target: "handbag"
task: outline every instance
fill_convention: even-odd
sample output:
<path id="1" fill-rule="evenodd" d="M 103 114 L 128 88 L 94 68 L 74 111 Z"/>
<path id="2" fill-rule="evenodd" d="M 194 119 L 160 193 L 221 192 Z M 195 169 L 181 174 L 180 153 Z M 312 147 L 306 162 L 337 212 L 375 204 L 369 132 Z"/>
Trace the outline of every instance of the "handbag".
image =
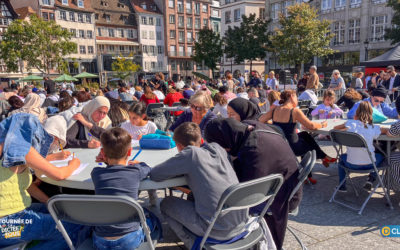
<path id="1" fill-rule="evenodd" d="M 381 123 L 387 120 L 388 118 L 378 110 L 375 108 L 373 108 L 373 123 Z"/>

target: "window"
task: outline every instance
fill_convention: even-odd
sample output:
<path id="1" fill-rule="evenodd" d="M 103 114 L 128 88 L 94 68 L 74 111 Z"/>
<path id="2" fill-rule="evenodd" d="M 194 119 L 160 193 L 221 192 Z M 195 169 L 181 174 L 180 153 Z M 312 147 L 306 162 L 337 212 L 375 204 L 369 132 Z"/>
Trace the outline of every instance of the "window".
<path id="1" fill-rule="evenodd" d="M 346 5 L 346 0 L 335 0 L 335 8 L 344 8 Z"/>
<path id="2" fill-rule="evenodd" d="M 55 18 L 54 13 L 49 13 L 49 16 L 50 20 L 55 20 Z"/>
<path id="3" fill-rule="evenodd" d="M 142 33 L 142 39 L 147 39 L 147 31 L 143 30 Z"/>
<path id="4" fill-rule="evenodd" d="M 141 6 L 142 9 L 147 10 L 147 6 L 146 3 L 142 3 Z"/>
<path id="5" fill-rule="evenodd" d="M 273 20 L 277 20 L 279 17 L 280 10 L 281 8 L 280 3 L 273 3 L 275 4 L 271 4 L 271 17 Z"/>
<path id="6" fill-rule="evenodd" d="M 203 27 L 208 27 L 208 19 L 204 18 L 206 19 L 203 19 Z"/>
<path id="7" fill-rule="evenodd" d="M 147 25 L 147 18 L 143 16 L 141 18 L 141 24 L 146 25 Z"/>
<path id="8" fill-rule="evenodd" d="M 95 20 L 98 20 L 99 18 L 99 14 L 96 13 L 95 16 Z"/>
<path id="9" fill-rule="evenodd" d="M 43 5 L 50 5 L 50 0 L 42 0 Z"/>
<path id="10" fill-rule="evenodd" d="M 350 5 L 352 6 L 353 5 L 357 5 L 361 4 L 362 1 L 360 0 L 350 0 Z"/>
<path id="11" fill-rule="evenodd" d="M 186 27 L 189 29 L 192 29 L 193 27 L 193 21 L 192 17 L 188 17 L 187 19 L 187 23 Z"/>
<path id="12" fill-rule="evenodd" d="M 175 1 L 173 0 L 169 0 L 168 3 L 169 8 L 174 8 L 175 5 Z"/>
<path id="13" fill-rule="evenodd" d="M 187 56 L 191 56 L 193 51 L 193 48 L 190 46 L 188 46 L 187 49 Z"/>
<path id="14" fill-rule="evenodd" d="M 195 40 L 198 41 L 199 37 L 199 32 L 195 32 Z"/>
<path id="15" fill-rule="evenodd" d="M 371 35 L 372 41 L 383 41 L 384 39 L 385 32 L 387 21 L 387 16 L 385 15 L 383 16 L 378 16 L 372 17 L 371 22 Z"/>
<path id="16" fill-rule="evenodd" d="M 321 10 L 330 10 L 332 7 L 332 0 L 322 0 L 321 5 Z"/>
<path id="17" fill-rule="evenodd" d="M 156 67 L 156 62 L 151 62 L 151 69 L 155 69 Z"/>
<path id="18" fill-rule="evenodd" d="M 198 15 L 200 14 L 200 3 L 195 3 L 195 14 Z"/>
<path id="19" fill-rule="evenodd" d="M 195 21 L 195 29 L 200 29 L 201 27 L 201 19 L 200 18 L 196 18 Z"/>
<path id="20" fill-rule="evenodd" d="M 235 22 L 240 21 L 241 16 L 240 13 L 240 9 L 235 9 L 234 12 L 234 20 Z"/>
<path id="21" fill-rule="evenodd" d="M 81 38 L 85 38 L 85 31 L 83 30 L 79 30 L 79 37 Z"/>
<path id="22" fill-rule="evenodd" d="M 207 4 L 203 4 L 202 8 L 202 12 L 205 13 L 209 12 L 208 11 L 208 5 Z"/>
<path id="23" fill-rule="evenodd" d="M 100 28 L 97 29 L 97 34 L 98 36 L 102 36 L 102 29 Z"/>
<path id="24" fill-rule="evenodd" d="M 184 42 L 185 41 L 185 37 L 184 39 L 185 35 L 185 32 L 183 31 L 179 31 L 179 42 Z"/>
<path id="25" fill-rule="evenodd" d="M 169 15 L 169 23 L 171 24 L 175 24 L 175 15 Z"/>
<path id="26" fill-rule="evenodd" d="M 284 17 L 288 17 L 288 7 L 292 5 L 293 5 L 293 1 L 291 0 L 287 1 L 286 0 L 283 4 L 283 14 L 286 16 Z"/>
<path id="27" fill-rule="evenodd" d="M 70 33 L 72 34 L 72 37 L 76 37 L 76 29 L 70 29 Z"/>
<path id="28" fill-rule="evenodd" d="M 115 29 L 110 28 L 108 29 L 109 37 L 115 37 L 114 30 Z"/>
<path id="29" fill-rule="evenodd" d="M 119 37 L 124 38 L 125 36 L 124 29 L 119 29 Z"/>
<path id="30" fill-rule="evenodd" d="M 86 22 L 88 23 L 92 23 L 91 14 L 86 14 Z"/>
<path id="31" fill-rule="evenodd" d="M 344 44 L 345 28 L 345 22 L 343 21 L 338 21 L 340 22 L 336 22 L 332 25 L 334 25 L 334 33 L 335 35 L 333 44 L 336 45 L 342 45 Z"/>
<path id="32" fill-rule="evenodd" d="M 225 23 L 228 24 L 226 23 L 231 23 L 231 11 L 226 11 L 225 14 Z"/>
<path id="33" fill-rule="evenodd" d="M 83 14 L 79 13 L 78 14 L 78 22 L 83 23 Z"/>
<path id="34" fill-rule="evenodd" d="M 162 40 L 162 38 L 161 31 L 157 31 L 156 34 L 156 39 L 158 40 Z"/>
<path id="35" fill-rule="evenodd" d="M 357 19 L 353 20 L 349 20 L 349 44 L 353 44 L 360 43 L 360 19 Z"/>
<path id="36" fill-rule="evenodd" d="M 149 46 L 150 51 L 149 49 L 149 51 L 151 55 L 155 55 L 155 46 Z"/>
<path id="37" fill-rule="evenodd" d="M 161 18 L 156 18 L 156 26 L 161 26 Z"/>
<path id="38" fill-rule="evenodd" d="M 88 39 L 92 39 L 93 37 L 93 32 L 91 30 L 87 30 L 87 37 Z"/>
<path id="39" fill-rule="evenodd" d="M 189 1 L 187 1 L 186 4 L 186 13 L 188 14 L 192 14 L 192 3 Z"/>
<path id="40" fill-rule="evenodd" d="M 88 54 L 94 54 L 94 47 L 92 46 L 88 46 Z"/>
<path id="41" fill-rule="evenodd" d="M 134 46 L 128 46 L 129 53 L 130 52 L 134 52 L 135 48 L 134 50 Z"/>
<path id="42" fill-rule="evenodd" d="M 109 23 L 111 22 L 111 16 L 109 15 L 105 15 L 106 22 Z"/>
<path id="43" fill-rule="evenodd" d="M 84 8 L 84 1 L 82 0 L 78 0 L 78 7 L 83 8 Z"/>
<path id="44" fill-rule="evenodd" d="M 119 51 L 123 53 L 125 50 L 125 46 L 120 45 L 119 47 Z"/>
<path id="45" fill-rule="evenodd" d="M 143 45 L 142 47 L 143 53 L 146 53 L 147 55 L 148 51 L 148 46 L 147 45 Z"/>
<path id="46" fill-rule="evenodd" d="M 184 16 L 178 16 L 178 26 L 179 28 L 183 28 L 184 26 Z"/>
<path id="47" fill-rule="evenodd" d="M 219 11 L 217 10 L 212 9 L 212 11 L 211 16 L 216 17 L 221 17 L 219 15 Z"/>
<path id="48" fill-rule="evenodd" d="M 113 45 L 109 45 L 108 48 L 108 49 L 110 52 L 114 52 L 114 46 Z"/>
<path id="49" fill-rule="evenodd" d="M 220 32 L 219 29 L 219 22 L 213 22 L 212 25 L 213 31 L 216 32 Z"/>
<path id="50" fill-rule="evenodd" d="M 149 25 L 154 25 L 154 18 L 153 17 L 149 17 Z"/>
<path id="51" fill-rule="evenodd" d="M 66 13 L 65 11 L 60 11 L 60 19 L 63 20 L 67 20 Z"/>
<path id="52" fill-rule="evenodd" d="M 171 39 L 175 39 L 176 37 L 176 31 L 174 30 L 170 30 L 170 37 Z"/>
<path id="53" fill-rule="evenodd" d="M 163 62 L 161 61 L 158 62 L 158 67 L 159 69 L 163 69 Z"/>
<path id="54" fill-rule="evenodd" d="M 105 49 L 104 45 L 100 45 L 99 44 L 98 49 L 100 52 L 104 52 Z"/>
<path id="55" fill-rule="evenodd" d="M 176 56 L 176 46 L 175 45 L 171 45 L 170 47 L 170 51 L 169 52 L 170 56 Z"/>
<path id="56" fill-rule="evenodd" d="M 185 56 L 185 53 L 184 46 L 179 46 L 179 56 Z"/>
<path id="57" fill-rule="evenodd" d="M 178 13 L 183 13 L 184 12 L 183 1 L 178 1 L 177 4 Z"/>
<path id="58" fill-rule="evenodd" d="M 189 42 L 193 42 L 193 34 L 194 33 L 190 32 L 185 33 L 187 34 L 187 41 Z"/>
<path id="59" fill-rule="evenodd" d="M 82 45 L 81 46 L 80 44 L 79 49 L 80 54 L 86 54 L 86 47 Z"/>
<path id="60" fill-rule="evenodd" d="M 265 8 L 260 8 L 259 11 L 259 18 L 265 18 Z"/>
<path id="61" fill-rule="evenodd" d="M 49 19 L 49 17 L 48 12 L 43 12 L 42 14 L 42 18 L 46 21 L 50 20 Z"/>
<path id="62" fill-rule="evenodd" d="M 163 54 L 163 46 L 157 46 L 158 54 Z"/>
<path id="63" fill-rule="evenodd" d="M 171 61 L 170 65 L 171 63 L 171 70 L 176 70 L 176 61 Z"/>
<path id="64" fill-rule="evenodd" d="M 133 39 L 134 37 L 134 30 L 133 29 L 129 29 L 127 30 L 128 34 L 128 38 Z"/>
<path id="65" fill-rule="evenodd" d="M 150 40 L 154 40 L 155 39 L 155 35 L 154 31 L 149 31 L 149 38 Z"/>
<path id="66" fill-rule="evenodd" d="M 75 22 L 75 13 L 73 12 L 69 12 L 69 20 Z"/>
<path id="67" fill-rule="evenodd" d="M 68 0 L 62 0 L 62 5 L 68 5 Z M 43 2 L 45 2 L 44 0 Z M 49 2 L 48 0 L 47 2 Z M 47 5 L 49 5 L 48 3 Z"/>

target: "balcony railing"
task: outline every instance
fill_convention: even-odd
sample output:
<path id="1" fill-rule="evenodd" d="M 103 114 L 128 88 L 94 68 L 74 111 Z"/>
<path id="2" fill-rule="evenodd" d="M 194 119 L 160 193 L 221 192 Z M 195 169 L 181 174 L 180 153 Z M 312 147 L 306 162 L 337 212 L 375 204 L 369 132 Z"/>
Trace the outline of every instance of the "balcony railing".
<path id="1" fill-rule="evenodd" d="M 179 13 L 184 13 L 184 8 L 182 6 L 178 6 L 177 11 Z"/>
<path id="2" fill-rule="evenodd" d="M 180 56 L 185 56 L 185 52 L 181 52 L 180 50 L 179 55 Z"/>
<path id="3" fill-rule="evenodd" d="M 175 51 L 169 51 L 168 54 L 170 56 L 177 56 L 177 52 Z"/>

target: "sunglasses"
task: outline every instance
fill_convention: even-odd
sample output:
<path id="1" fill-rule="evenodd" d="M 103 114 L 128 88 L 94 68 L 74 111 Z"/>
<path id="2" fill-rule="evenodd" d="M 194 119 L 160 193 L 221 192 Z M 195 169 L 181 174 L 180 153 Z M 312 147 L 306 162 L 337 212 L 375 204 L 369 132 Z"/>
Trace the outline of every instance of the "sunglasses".
<path id="1" fill-rule="evenodd" d="M 389 73 L 389 74 L 393 72 L 390 70 L 388 70 L 387 73 Z"/>
<path id="2" fill-rule="evenodd" d="M 195 110 L 198 111 L 202 111 L 205 109 L 202 107 L 200 107 L 193 104 L 191 104 L 190 107 Z"/>
<path id="3" fill-rule="evenodd" d="M 385 101 L 379 101 L 378 99 L 374 98 L 374 102 L 379 103 L 383 103 Z"/>

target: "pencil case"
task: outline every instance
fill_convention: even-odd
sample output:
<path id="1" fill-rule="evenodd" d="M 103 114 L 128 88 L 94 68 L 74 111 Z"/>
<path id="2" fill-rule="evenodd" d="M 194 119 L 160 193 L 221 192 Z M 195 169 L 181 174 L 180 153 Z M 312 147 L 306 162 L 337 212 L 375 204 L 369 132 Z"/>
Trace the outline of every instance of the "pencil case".
<path id="1" fill-rule="evenodd" d="M 160 134 L 154 133 L 156 134 L 151 134 L 143 135 L 139 142 L 141 148 L 144 149 L 170 149 L 176 147 L 176 145 L 171 136 Z"/>

